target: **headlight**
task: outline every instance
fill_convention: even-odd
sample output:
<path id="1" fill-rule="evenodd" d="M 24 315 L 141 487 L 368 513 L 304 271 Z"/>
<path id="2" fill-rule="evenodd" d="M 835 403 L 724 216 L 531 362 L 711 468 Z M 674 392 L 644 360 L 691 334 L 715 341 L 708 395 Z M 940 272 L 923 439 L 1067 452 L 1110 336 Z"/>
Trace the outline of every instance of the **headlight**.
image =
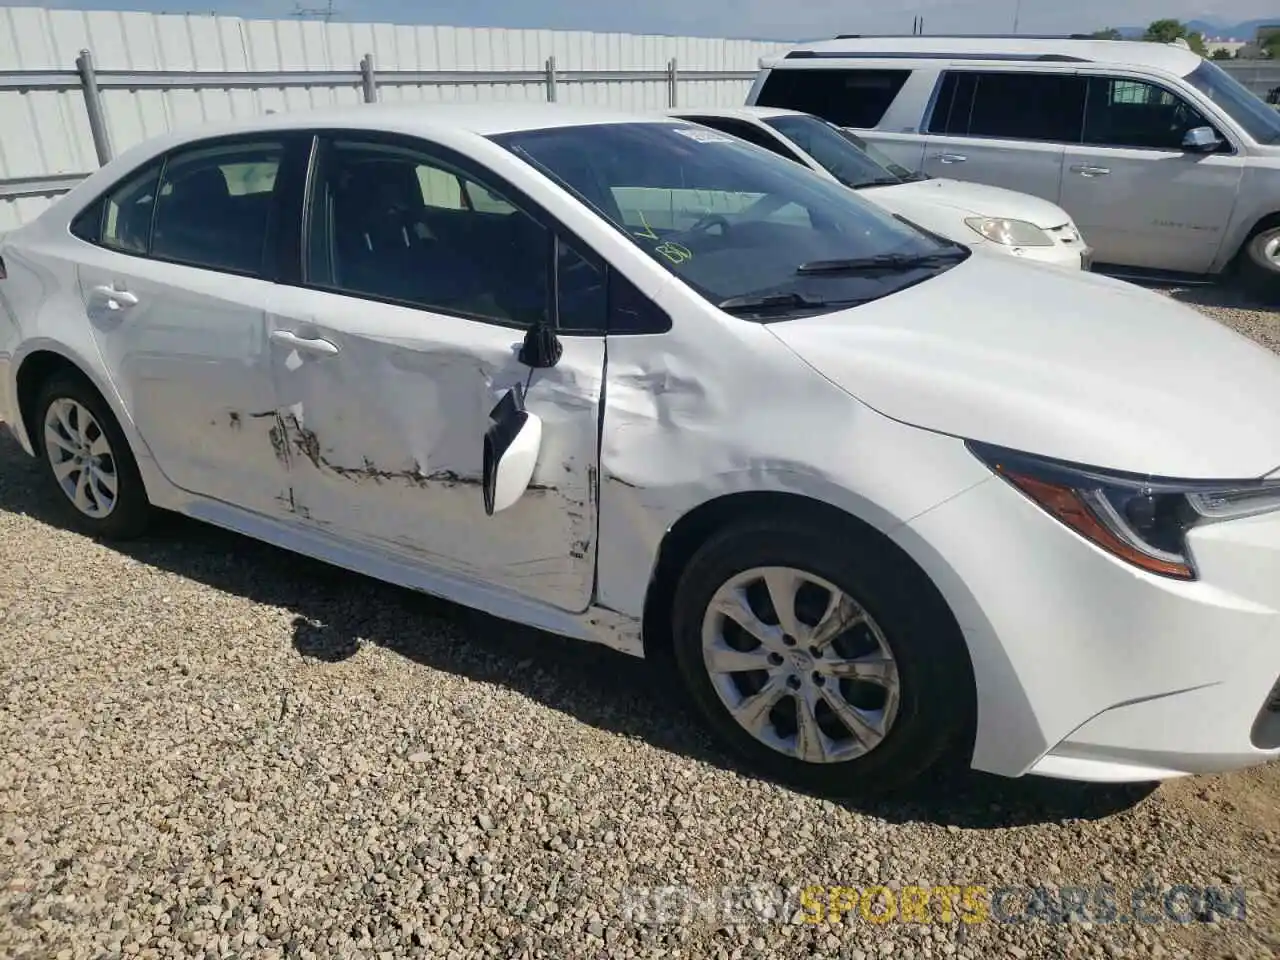
<path id="1" fill-rule="evenodd" d="M 990 241 L 1009 246 L 1053 246 L 1053 241 L 1042 229 L 1031 223 L 1024 221 L 1001 218 L 972 217 L 965 220 L 967 225 Z"/>
<path id="2" fill-rule="evenodd" d="M 995 472 L 1055 518 L 1102 549 L 1148 572 L 1186 581 L 1197 577 L 1186 539 L 1187 532 L 1197 525 L 1280 510 L 1280 480 L 1178 481 L 1111 472 L 1043 458 L 971 441 L 966 446 Z"/>

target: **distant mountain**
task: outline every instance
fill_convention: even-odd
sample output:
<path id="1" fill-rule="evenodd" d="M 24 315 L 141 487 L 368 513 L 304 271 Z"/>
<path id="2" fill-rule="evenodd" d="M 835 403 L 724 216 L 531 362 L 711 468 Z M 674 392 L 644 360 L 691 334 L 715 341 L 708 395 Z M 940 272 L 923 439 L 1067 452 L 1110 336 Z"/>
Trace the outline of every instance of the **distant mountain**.
<path id="1" fill-rule="evenodd" d="M 1190 30 L 1201 32 L 1204 36 L 1225 37 L 1231 37 L 1243 40 L 1252 40 L 1258 28 L 1263 26 L 1280 24 L 1280 15 L 1274 18 L 1253 20 L 1232 24 L 1210 19 L 1198 19 L 1187 22 Z"/>
<path id="2" fill-rule="evenodd" d="M 1199 32 L 1206 37 L 1233 38 L 1241 40 L 1252 40 L 1258 27 L 1275 24 L 1280 25 L 1280 15 L 1274 18 L 1253 20 L 1237 23 L 1230 23 L 1209 18 L 1199 18 L 1186 21 L 1189 30 Z M 1125 39 L 1138 39 L 1146 32 L 1146 25 L 1138 27 L 1116 27 Z"/>

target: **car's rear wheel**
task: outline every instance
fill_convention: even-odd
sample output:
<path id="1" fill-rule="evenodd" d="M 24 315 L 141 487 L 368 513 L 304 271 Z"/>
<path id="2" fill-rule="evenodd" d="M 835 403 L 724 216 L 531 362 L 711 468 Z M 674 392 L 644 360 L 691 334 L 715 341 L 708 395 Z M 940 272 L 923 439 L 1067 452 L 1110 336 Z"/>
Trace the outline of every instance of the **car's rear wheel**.
<path id="1" fill-rule="evenodd" d="M 676 590 L 673 624 L 676 664 L 695 702 L 718 735 L 757 769 L 779 780 L 825 793 L 869 795 L 905 786 L 933 766 L 970 730 L 973 696 L 972 673 L 959 629 L 923 574 L 891 545 L 871 533 L 849 539 L 826 530 L 774 520 L 738 524 L 714 536 L 690 560 Z"/>
<path id="2" fill-rule="evenodd" d="M 1280 225 L 1274 225 L 1258 232 L 1247 240 L 1240 254 L 1239 269 L 1240 280 L 1247 291 L 1267 304 L 1280 304 Z"/>
<path id="3" fill-rule="evenodd" d="M 97 391 L 80 377 L 60 372 L 43 385 L 36 404 L 38 440 L 48 474 L 77 527 L 91 535 L 117 539 L 135 537 L 146 531 L 152 511 L 137 465 L 117 421 Z"/>

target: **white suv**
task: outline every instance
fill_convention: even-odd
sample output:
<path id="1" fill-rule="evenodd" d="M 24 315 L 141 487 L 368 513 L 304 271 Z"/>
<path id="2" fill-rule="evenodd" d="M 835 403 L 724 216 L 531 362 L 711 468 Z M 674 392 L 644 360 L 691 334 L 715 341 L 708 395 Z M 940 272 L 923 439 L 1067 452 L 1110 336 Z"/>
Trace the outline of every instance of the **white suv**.
<path id="1" fill-rule="evenodd" d="M 1280 299 L 1280 115 L 1215 64 L 1177 45 L 1077 39 L 916 37 L 849 37 L 799 46 L 780 58 L 764 61 L 746 103 L 808 111 L 855 131 L 907 168 L 1031 193 L 1060 204 L 1073 218 L 1094 249 L 1094 262 L 1130 273 L 1220 274 L 1238 264 L 1243 281 L 1270 300 Z"/>

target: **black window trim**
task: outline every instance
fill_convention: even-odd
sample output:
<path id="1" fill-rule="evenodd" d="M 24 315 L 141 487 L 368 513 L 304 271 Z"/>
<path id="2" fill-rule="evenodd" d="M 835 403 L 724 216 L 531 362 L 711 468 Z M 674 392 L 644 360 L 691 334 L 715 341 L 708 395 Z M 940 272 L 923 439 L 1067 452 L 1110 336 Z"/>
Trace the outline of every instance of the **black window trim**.
<path id="1" fill-rule="evenodd" d="M 1046 144 L 1061 144 L 1065 146 L 1078 146 L 1082 144 L 1085 111 L 1087 107 L 1088 81 L 1089 74 L 1080 71 L 1018 70 L 971 66 L 967 65 L 953 66 L 939 71 L 924 119 L 922 135 L 928 137 L 943 137 L 974 140 Z M 938 132 L 933 130 L 933 115 L 939 105 L 942 88 L 949 75 L 974 74 L 980 75 L 993 74 L 1016 76 L 1062 76 L 1079 78 L 1084 84 L 1080 121 L 1080 132 L 1076 140 L 1049 139 L 1035 139 L 1023 137 L 997 136 L 987 134 Z M 972 111 L 972 100 L 969 107 Z"/>
<path id="2" fill-rule="evenodd" d="M 68 221 L 68 233 L 76 239 L 108 252 L 133 258 L 274 283 L 278 272 L 278 244 L 268 243 L 273 231 L 283 235 L 280 225 L 288 222 L 282 209 L 285 191 L 274 188 L 258 270 L 237 270 L 155 255 L 151 252 L 156 213 L 159 206 L 159 192 L 163 184 L 166 170 L 171 159 L 189 153 L 246 143 L 279 142 L 283 149 L 277 173 L 277 186 L 286 182 L 291 168 L 297 165 L 300 142 L 306 137 L 293 130 L 272 130 L 268 129 L 187 140 L 136 165 L 116 179 L 83 205 Z M 144 252 L 126 250 L 103 244 L 101 230 L 107 201 L 114 192 L 142 172 L 153 167 L 157 168 L 156 201 L 153 207 Z M 94 228 L 91 239 L 73 232 L 74 225 L 83 215 L 95 207 L 99 210 L 98 221 Z"/>
<path id="3" fill-rule="evenodd" d="M 611 290 L 612 275 L 617 272 L 613 265 L 571 228 L 503 176 L 452 148 L 421 136 L 366 128 L 323 128 L 310 129 L 306 134 L 314 138 L 301 211 L 294 221 L 300 225 L 300 233 L 296 277 L 279 280 L 282 284 L 334 295 L 377 302 L 517 330 L 527 330 L 529 324 L 503 321 L 490 316 L 470 314 L 398 299 L 351 291 L 310 282 L 306 275 L 309 258 L 310 219 L 314 212 L 314 196 L 326 147 L 335 140 L 395 147 L 415 152 L 447 171 L 462 175 L 499 196 L 542 227 L 548 234 L 548 256 L 557 267 L 548 276 L 548 297 L 553 299 L 558 285 L 558 245 L 566 244 L 600 273 L 606 292 Z M 601 337 L 610 335 L 608 308 L 599 330 L 563 330 L 558 327 L 558 304 L 552 300 L 549 313 L 560 337 Z M 668 332 L 671 328 L 669 317 L 655 305 L 655 311 L 666 319 L 665 327 L 645 330 L 644 334 Z"/>
<path id="4" fill-rule="evenodd" d="M 1085 124 L 1088 118 L 1089 98 L 1093 80 L 1142 83 L 1157 88 L 1176 98 L 1194 110 L 1214 129 L 1227 149 L 1220 148 L 1212 153 L 1207 153 L 1202 156 L 1234 156 L 1239 154 L 1239 147 L 1232 139 L 1219 118 L 1214 118 L 1198 103 L 1160 79 L 1140 74 L 1126 75 L 1118 72 L 1114 67 L 1102 70 L 1080 71 L 1079 75 L 1086 79 L 1086 95 L 1080 142 L 1077 146 L 1091 150 L 1136 150 L 1161 153 L 1174 152 L 1174 148 L 1103 144 L 1091 144 L 1084 141 Z M 1188 151 L 1178 151 L 1184 154 Z"/>

